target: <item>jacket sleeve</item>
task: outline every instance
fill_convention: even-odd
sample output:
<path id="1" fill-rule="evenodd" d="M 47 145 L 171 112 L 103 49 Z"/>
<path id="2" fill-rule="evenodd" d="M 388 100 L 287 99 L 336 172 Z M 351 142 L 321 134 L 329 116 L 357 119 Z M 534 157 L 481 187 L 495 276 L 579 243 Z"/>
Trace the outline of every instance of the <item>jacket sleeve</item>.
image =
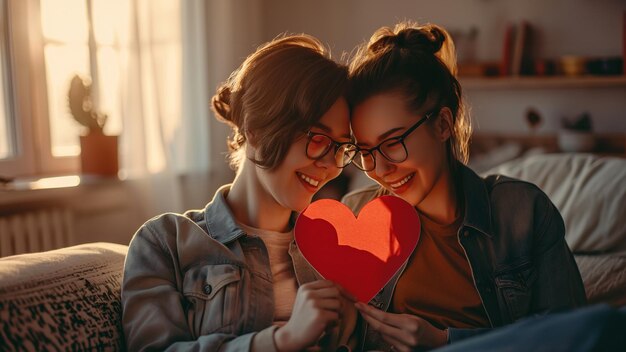
<path id="1" fill-rule="evenodd" d="M 180 289 L 180 271 L 176 266 L 176 256 L 146 224 L 135 235 L 131 241 L 125 263 L 121 293 L 122 311 L 122 321 L 127 349 L 133 351 L 163 350 L 168 351 L 190 350 L 203 351 L 276 351 L 273 335 L 277 327 L 273 326 L 261 331 L 238 336 L 230 334 L 217 333 L 201 336 L 193 336 L 188 324 L 185 310 L 183 306 L 185 300 Z"/>
<path id="2" fill-rule="evenodd" d="M 532 286 L 531 314 L 540 314 L 583 306 L 586 302 L 586 296 L 584 287 L 578 267 L 565 239 L 565 228 L 562 216 L 546 195 L 542 198 L 543 206 L 535 206 L 535 219 L 543 219 L 536 224 L 533 251 L 533 259 L 537 276 Z"/>
<path id="3" fill-rule="evenodd" d="M 533 199 L 532 211 L 533 215 L 533 223 L 531 255 L 534 268 L 532 279 L 528 281 L 528 292 L 530 296 L 530 302 L 524 314 L 520 314 L 519 319 L 531 316 L 541 315 L 582 306 L 586 303 L 586 297 L 583 282 L 577 265 L 565 239 L 565 228 L 563 220 L 558 210 L 544 193 L 539 191 Z M 467 338 L 483 334 L 493 330 L 488 328 L 474 329 L 461 329 L 449 328 L 449 343 L 454 343 Z"/>

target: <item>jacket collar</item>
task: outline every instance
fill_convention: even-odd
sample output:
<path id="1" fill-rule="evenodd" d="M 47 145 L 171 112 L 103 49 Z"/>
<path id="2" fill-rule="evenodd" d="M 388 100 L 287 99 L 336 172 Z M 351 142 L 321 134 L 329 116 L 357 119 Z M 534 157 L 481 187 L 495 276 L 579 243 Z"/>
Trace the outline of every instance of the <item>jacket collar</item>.
<path id="1" fill-rule="evenodd" d="M 458 163 L 458 170 L 461 178 L 462 186 L 462 192 L 464 196 L 464 205 L 465 211 L 463 223 L 463 227 L 470 227 L 480 232 L 489 237 L 493 237 L 491 226 L 491 208 L 488 190 L 483 179 L 465 165 Z"/>
<path id="2" fill-rule="evenodd" d="M 230 183 L 219 188 L 216 192 L 211 202 L 207 204 L 204 211 L 207 233 L 213 238 L 223 244 L 230 242 L 245 234 L 243 230 L 238 225 L 226 201 L 225 197 L 230 189 L 231 185 Z"/>

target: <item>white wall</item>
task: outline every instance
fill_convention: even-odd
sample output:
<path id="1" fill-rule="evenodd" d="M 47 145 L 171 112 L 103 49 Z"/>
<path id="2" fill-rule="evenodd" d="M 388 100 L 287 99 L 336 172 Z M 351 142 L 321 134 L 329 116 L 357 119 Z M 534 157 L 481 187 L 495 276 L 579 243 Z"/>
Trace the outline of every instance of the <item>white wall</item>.
<path id="1" fill-rule="evenodd" d="M 316 36 L 329 45 L 337 58 L 343 53 L 349 53 L 355 45 L 369 38 L 372 32 L 380 26 L 393 24 L 405 19 L 437 23 L 452 31 L 467 31 L 474 25 L 478 30 L 476 58 L 482 61 L 497 61 L 500 57 L 505 26 L 509 23 L 526 19 L 537 29 L 537 56 L 544 58 L 555 58 L 566 55 L 580 55 L 593 57 L 622 56 L 622 23 L 626 6 L 625 0 L 440 0 L 436 1 L 410 0 L 318 0 L 314 1 L 298 0 L 265 0 L 261 11 L 263 40 L 268 40 L 283 32 L 305 32 Z M 478 131 L 503 131 L 524 132 L 528 130 L 523 119 L 524 113 L 528 107 L 533 107 L 543 114 L 545 122 L 540 128 L 540 132 L 548 133 L 555 131 L 562 116 L 574 116 L 586 111 L 592 114 L 596 132 L 626 132 L 626 88 L 513 90 L 466 90 L 473 109 L 473 115 Z"/>
<path id="2" fill-rule="evenodd" d="M 623 11 L 626 11 L 626 1 L 619 0 L 426 0 L 318 0 L 314 1 L 296 0 L 266 0 L 264 4 L 265 31 L 267 39 L 284 31 L 311 33 L 331 45 L 338 51 L 350 51 L 357 43 L 368 38 L 375 29 L 384 25 L 392 25 L 399 20 L 407 19 L 440 24 L 450 30 L 466 30 L 473 26 L 479 29 L 479 44 L 477 50 L 477 59 L 490 60 L 499 58 L 504 30 L 507 23 L 526 19 L 538 28 L 543 39 L 540 43 L 539 54 L 545 57 L 554 57 L 562 55 L 597 55 L 602 56 L 621 55 L 621 31 Z"/>

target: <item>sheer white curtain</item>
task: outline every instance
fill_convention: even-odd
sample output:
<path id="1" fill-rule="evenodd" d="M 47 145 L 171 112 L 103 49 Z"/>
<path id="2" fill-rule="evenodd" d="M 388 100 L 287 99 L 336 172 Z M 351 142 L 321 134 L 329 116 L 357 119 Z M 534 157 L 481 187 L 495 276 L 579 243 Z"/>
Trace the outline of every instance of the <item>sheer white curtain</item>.
<path id="1" fill-rule="evenodd" d="M 131 8 L 124 53 L 121 62 L 121 96 L 123 116 L 123 130 L 120 143 L 121 167 L 130 183 L 136 186 L 147 217 L 167 211 L 182 211 L 191 207 L 202 207 L 209 201 L 217 187 L 232 180 L 233 174 L 226 162 L 226 137 L 230 132 L 228 128 L 215 120 L 210 109 L 210 99 L 218 84 L 227 79 L 229 75 L 262 40 L 262 2 L 258 0 L 129 0 Z"/>
<path id="2" fill-rule="evenodd" d="M 182 211 L 186 207 L 184 189 L 181 183 L 182 175 L 206 174 L 209 169 L 208 122 L 209 118 L 208 105 L 206 40 L 204 2 L 200 0 L 175 1 L 169 0 L 130 0 L 131 7 L 124 46 L 125 50 L 121 56 L 121 95 L 123 122 L 123 130 L 120 143 L 121 167 L 129 182 L 136 186 L 144 211 L 148 217 L 166 211 Z"/>

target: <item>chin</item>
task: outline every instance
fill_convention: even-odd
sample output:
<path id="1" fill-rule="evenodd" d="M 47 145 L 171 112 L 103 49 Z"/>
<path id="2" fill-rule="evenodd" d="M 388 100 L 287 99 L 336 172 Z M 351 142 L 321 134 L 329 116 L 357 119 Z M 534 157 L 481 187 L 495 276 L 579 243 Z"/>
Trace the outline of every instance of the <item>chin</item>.
<path id="1" fill-rule="evenodd" d="M 297 199 L 292 199 L 288 202 L 289 206 L 288 208 L 296 212 L 301 212 L 305 210 L 310 204 L 313 197 L 309 197 L 306 199 L 301 198 Z"/>

